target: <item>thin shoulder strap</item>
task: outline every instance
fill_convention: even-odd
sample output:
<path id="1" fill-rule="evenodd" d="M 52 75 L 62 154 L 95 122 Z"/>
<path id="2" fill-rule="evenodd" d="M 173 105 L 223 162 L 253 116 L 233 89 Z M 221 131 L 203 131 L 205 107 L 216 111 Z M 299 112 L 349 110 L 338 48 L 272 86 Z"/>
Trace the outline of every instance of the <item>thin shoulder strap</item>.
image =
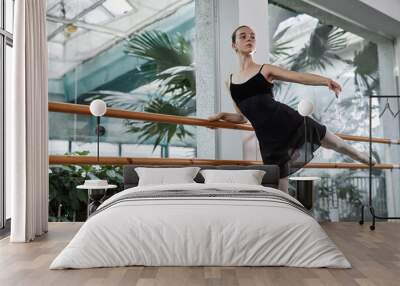
<path id="1" fill-rule="evenodd" d="M 230 83 L 232 83 L 232 72 L 230 75 Z"/>
<path id="2" fill-rule="evenodd" d="M 259 73 L 260 73 L 264 65 L 265 64 L 262 64 L 260 70 L 259 68 Z"/>

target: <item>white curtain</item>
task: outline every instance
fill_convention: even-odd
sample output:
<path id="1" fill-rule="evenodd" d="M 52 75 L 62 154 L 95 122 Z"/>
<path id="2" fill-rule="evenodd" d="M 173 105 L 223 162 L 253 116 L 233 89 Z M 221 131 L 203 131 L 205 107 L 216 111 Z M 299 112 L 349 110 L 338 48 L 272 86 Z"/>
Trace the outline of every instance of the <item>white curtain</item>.
<path id="1" fill-rule="evenodd" d="M 11 191 L 11 233 L 10 242 L 28 242 L 48 231 L 48 108 L 47 65 L 46 8 L 46 0 L 17 0 L 15 4 L 13 59 L 14 63 L 12 87 L 13 91 L 11 97 L 6 98 L 6 173 L 6 185 Z"/>

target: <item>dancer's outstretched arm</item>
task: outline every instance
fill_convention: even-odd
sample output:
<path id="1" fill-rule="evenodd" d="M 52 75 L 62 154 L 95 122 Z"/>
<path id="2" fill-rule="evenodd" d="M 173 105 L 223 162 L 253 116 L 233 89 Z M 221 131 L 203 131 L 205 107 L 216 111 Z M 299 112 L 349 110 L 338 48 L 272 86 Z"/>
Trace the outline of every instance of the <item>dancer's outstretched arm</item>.
<path id="1" fill-rule="evenodd" d="M 310 73 L 305 73 L 292 71 L 284 69 L 274 65 L 268 64 L 264 65 L 268 67 L 262 71 L 264 76 L 273 80 L 275 79 L 285 81 L 299 83 L 307 85 L 311 85 L 326 86 L 335 93 L 337 98 L 339 93 L 342 90 L 340 85 L 334 81 L 326 77 Z"/>

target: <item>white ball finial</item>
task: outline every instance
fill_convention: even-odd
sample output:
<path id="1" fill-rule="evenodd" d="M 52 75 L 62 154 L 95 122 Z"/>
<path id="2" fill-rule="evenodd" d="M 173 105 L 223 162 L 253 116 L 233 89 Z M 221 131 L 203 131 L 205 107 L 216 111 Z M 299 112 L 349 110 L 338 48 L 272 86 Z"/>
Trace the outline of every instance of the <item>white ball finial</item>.
<path id="1" fill-rule="evenodd" d="M 93 100 L 90 105 L 90 111 L 92 115 L 97 116 L 102 116 L 106 113 L 107 109 L 106 103 L 102 100 L 98 99 L 94 100 Z"/>
<path id="2" fill-rule="evenodd" d="M 298 105 L 298 111 L 302 116 L 306 116 L 310 115 L 313 111 L 314 110 L 314 106 L 312 102 L 310 100 L 304 99 L 300 101 Z"/>

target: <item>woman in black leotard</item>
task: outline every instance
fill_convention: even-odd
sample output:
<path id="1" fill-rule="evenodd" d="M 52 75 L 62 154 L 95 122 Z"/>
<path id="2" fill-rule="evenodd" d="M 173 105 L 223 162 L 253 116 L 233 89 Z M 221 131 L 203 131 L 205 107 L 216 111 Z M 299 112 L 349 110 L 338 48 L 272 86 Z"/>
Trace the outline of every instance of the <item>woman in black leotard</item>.
<path id="1" fill-rule="evenodd" d="M 280 176 L 279 189 L 288 192 L 288 176 L 303 167 L 314 157 L 313 153 L 321 146 L 339 152 L 365 164 L 369 164 L 369 156 L 365 153 L 358 151 L 331 132 L 323 125 L 306 116 L 307 132 L 307 140 L 305 139 L 304 124 L 304 118 L 295 110 L 285 104 L 275 101 L 273 93 L 273 80 L 280 80 L 310 85 L 317 85 L 326 86 L 335 93 L 336 98 L 341 90 L 341 86 L 329 78 L 309 73 L 302 73 L 286 70 L 270 64 L 256 64 L 253 60 L 252 56 L 255 50 L 255 33 L 249 26 L 240 26 L 232 33 L 232 47 L 236 52 L 240 61 L 241 71 L 237 74 L 231 74 L 225 82 L 230 92 L 237 113 L 231 113 L 221 112 L 208 118 L 210 121 L 223 120 L 238 123 L 245 123 L 249 121 L 253 127 L 259 143 L 261 156 L 264 164 L 277 164 L 280 168 Z M 372 157 L 372 164 L 377 163 Z"/>

